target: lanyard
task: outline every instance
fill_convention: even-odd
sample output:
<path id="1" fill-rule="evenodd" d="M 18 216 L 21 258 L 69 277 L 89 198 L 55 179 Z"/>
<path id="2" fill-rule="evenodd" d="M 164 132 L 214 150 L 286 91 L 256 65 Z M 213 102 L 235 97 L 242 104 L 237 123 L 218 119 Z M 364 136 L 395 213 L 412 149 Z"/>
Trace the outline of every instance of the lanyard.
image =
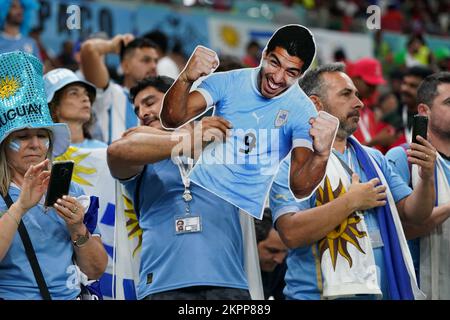
<path id="1" fill-rule="evenodd" d="M 340 157 L 339 152 L 335 149 L 333 147 L 332 151 L 335 155 L 346 171 L 349 175 L 350 179 L 351 182 L 352 174 L 354 173 L 353 162 L 352 164 L 351 154 L 352 146 L 347 147 L 346 145 L 344 152 L 344 154 L 347 150 L 347 163 L 343 161 Z"/>
<path id="2" fill-rule="evenodd" d="M 339 153 L 334 149 L 331 151 L 334 153 L 341 164 L 350 177 L 350 182 L 351 180 L 352 175 L 354 172 L 351 167 L 351 164 L 349 165 L 342 160 L 339 156 Z M 348 157 L 348 161 L 350 161 L 350 157 Z"/>
<path id="3" fill-rule="evenodd" d="M 182 197 L 185 202 L 186 208 L 185 206 L 186 215 L 190 215 L 190 206 L 189 204 L 193 197 L 190 191 L 190 180 L 188 176 L 193 166 L 193 159 L 191 158 L 185 158 L 187 163 L 186 166 L 184 163 L 181 157 L 177 157 L 176 159 L 176 163 L 180 173 L 184 187 L 184 191 Z"/>

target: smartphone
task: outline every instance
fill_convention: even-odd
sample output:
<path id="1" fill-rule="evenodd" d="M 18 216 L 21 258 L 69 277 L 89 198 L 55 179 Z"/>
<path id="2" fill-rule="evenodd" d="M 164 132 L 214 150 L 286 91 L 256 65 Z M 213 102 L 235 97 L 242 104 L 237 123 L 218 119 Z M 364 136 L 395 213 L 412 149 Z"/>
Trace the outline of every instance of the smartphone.
<path id="1" fill-rule="evenodd" d="M 412 134 L 412 142 L 415 143 L 419 143 L 416 138 L 417 135 L 419 135 L 425 139 L 427 139 L 427 135 L 428 119 L 426 116 L 416 115 L 413 117 Z"/>
<path id="2" fill-rule="evenodd" d="M 57 161 L 53 162 L 51 171 L 50 180 L 45 200 L 45 206 L 49 207 L 53 206 L 56 201 L 64 195 L 68 195 L 74 166 L 74 161 L 68 160 L 70 161 Z"/>

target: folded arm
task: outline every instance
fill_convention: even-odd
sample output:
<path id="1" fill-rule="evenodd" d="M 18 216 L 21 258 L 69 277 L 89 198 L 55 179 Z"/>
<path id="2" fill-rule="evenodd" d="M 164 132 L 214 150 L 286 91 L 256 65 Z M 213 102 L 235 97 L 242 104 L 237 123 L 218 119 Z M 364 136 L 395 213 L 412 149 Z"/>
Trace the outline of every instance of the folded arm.
<path id="1" fill-rule="evenodd" d="M 115 141 L 109 146 L 107 151 L 108 157 L 108 165 L 113 176 L 120 179 L 127 179 L 141 172 L 143 168 L 146 164 L 158 162 L 165 159 L 170 158 L 174 149 L 183 139 L 184 133 L 173 133 L 149 127 L 138 127 L 132 130 L 127 131 L 122 138 Z"/>
<path id="2" fill-rule="evenodd" d="M 295 197 L 299 199 L 309 196 L 315 188 L 319 185 L 325 174 L 328 158 L 327 156 L 322 156 L 315 153 L 311 150 L 305 147 L 298 147 L 293 149 L 291 156 L 290 179 L 290 188 Z"/>
<path id="3" fill-rule="evenodd" d="M 409 240 L 428 235 L 437 227 L 446 221 L 450 216 L 450 203 L 446 203 L 446 204 L 436 207 L 433 210 L 431 216 L 421 223 L 420 224 L 404 223 L 403 226 L 405 233 L 407 239 Z"/>
<path id="4" fill-rule="evenodd" d="M 353 173 L 352 180 L 352 184 L 347 192 L 335 199 L 322 205 L 294 213 L 289 213 L 284 215 L 277 219 L 276 225 L 282 239 L 288 247 L 293 248 L 310 245 L 318 241 L 323 238 L 339 225 L 351 214 L 356 211 L 362 211 L 387 204 L 386 203 L 386 186 L 379 185 L 379 180 L 375 179 L 361 184 L 357 175 Z"/>

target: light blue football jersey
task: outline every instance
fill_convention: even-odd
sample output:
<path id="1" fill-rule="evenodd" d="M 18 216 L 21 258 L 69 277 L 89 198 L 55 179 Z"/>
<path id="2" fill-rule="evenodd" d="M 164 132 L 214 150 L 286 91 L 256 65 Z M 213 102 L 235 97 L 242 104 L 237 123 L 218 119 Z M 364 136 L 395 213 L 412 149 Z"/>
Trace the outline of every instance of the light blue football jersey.
<path id="1" fill-rule="evenodd" d="M 37 45 L 34 39 L 26 36 L 20 35 L 16 37 L 12 37 L 8 36 L 4 33 L 0 32 L 0 54 L 3 53 L 15 51 L 23 51 L 32 54 L 41 59 Z"/>
<path id="2" fill-rule="evenodd" d="M 260 68 L 249 68 L 220 73 L 215 73 L 206 78 L 196 90 L 202 94 L 207 102 L 207 107 L 215 105 L 215 114 L 231 122 L 233 126 L 232 134 L 224 143 L 218 142 L 211 144 L 203 151 L 202 155 L 190 175 L 191 181 L 217 195 L 255 217 L 261 219 L 264 207 L 264 203 L 280 162 L 286 157 L 293 147 L 304 147 L 312 149 L 312 139 L 309 134 L 310 126 L 309 119 L 317 116 L 317 112 L 313 104 L 296 83 L 282 94 L 271 99 L 264 98 L 258 90 L 257 78 Z"/>
<path id="3" fill-rule="evenodd" d="M 74 252 L 70 234 L 64 221 L 53 208 L 45 212 L 42 205 L 38 204 L 33 207 L 23 216 L 22 220 L 27 229 L 30 238 L 38 261 L 51 296 L 55 300 L 74 300 L 81 292 L 75 276 L 75 268 L 72 260 Z M 0 262 L 0 299 L 13 300 L 38 300 L 42 299 L 19 233 L 17 231 L 5 256 Z M 72 183 L 68 194 L 75 197 L 85 194 L 79 185 Z M 9 193 L 13 201 L 16 201 L 21 191 L 16 186 L 10 186 Z M 0 197 L 0 212 L 6 212 L 7 206 Z M 98 226 L 93 233 L 101 235 Z"/>
<path id="4" fill-rule="evenodd" d="M 300 247 L 289 250 L 287 260 L 288 269 L 285 278 L 286 286 L 283 292 L 287 299 L 292 300 L 316 300 L 321 299 L 322 288 L 323 284 L 318 282 L 322 277 L 321 273 L 317 274 L 317 270 L 320 270 L 320 261 L 314 252 L 317 250 L 318 243 L 317 242 L 312 245 Z M 289 213 L 303 214 L 301 212 L 316 207 L 316 192 L 310 198 L 296 202 L 288 188 L 289 162 L 287 158 L 281 165 L 272 187 L 270 197 L 270 207 L 272 211 L 272 216 L 275 226 L 278 219 L 282 216 Z M 384 175 L 392 193 L 395 203 L 411 194 L 412 191 L 392 169 L 388 163 L 386 158 L 377 150 L 368 147 L 364 147 L 368 154 L 376 161 Z M 382 248 L 378 247 L 373 250 L 375 261 L 377 265 L 378 282 L 383 293 L 384 300 L 389 298 L 384 258 Z M 368 182 L 367 176 L 360 165 L 353 148 L 347 148 L 343 153 L 337 153 L 337 156 L 357 173 L 361 182 Z M 365 211 L 365 221 L 369 232 L 376 232 L 379 228 L 376 212 L 372 209 Z M 377 298 L 371 295 L 362 295 L 358 298 L 370 300 Z"/>
<path id="5" fill-rule="evenodd" d="M 144 299 L 147 295 L 183 288 L 197 286 L 216 286 L 229 288 L 248 289 L 244 268 L 244 256 L 242 232 L 237 208 L 197 186 L 191 185 L 192 200 L 189 205 L 193 215 L 197 215 L 201 218 L 202 231 L 177 235 L 174 229 L 174 219 L 178 216 L 185 214 L 186 205 L 182 197 L 185 189 L 178 168 L 170 158 L 147 166 L 141 174 L 143 179 L 140 185 L 140 194 L 138 206 L 140 211 L 139 224 L 143 232 L 142 248 L 140 266 L 140 280 L 138 288 L 138 299 Z M 136 200 L 137 184 L 138 176 L 121 182 L 129 194 Z"/>

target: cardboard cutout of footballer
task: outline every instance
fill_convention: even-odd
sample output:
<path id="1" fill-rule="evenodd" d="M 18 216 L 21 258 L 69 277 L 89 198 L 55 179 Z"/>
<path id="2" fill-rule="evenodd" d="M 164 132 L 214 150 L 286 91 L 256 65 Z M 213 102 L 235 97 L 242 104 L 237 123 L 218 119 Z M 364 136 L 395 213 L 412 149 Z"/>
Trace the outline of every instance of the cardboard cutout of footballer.
<path id="1" fill-rule="evenodd" d="M 162 125 L 167 129 L 176 128 L 198 118 L 210 108 L 215 106 L 215 116 L 225 120 L 223 129 L 227 132 L 226 138 L 220 140 L 219 135 L 212 132 L 203 136 L 204 141 L 215 137 L 214 141 L 206 146 L 189 175 L 190 181 L 206 189 L 238 207 L 254 217 L 261 219 L 266 198 L 280 163 L 291 151 L 290 186 L 293 195 L 298 199 L 309 197 L 315 190 L 323 178 L 331 149 L 339 123 L 338 119 L 325 112 L 317 112 L 315 107 L 298 85 L 298 80 L 310 65 L 315 55 L 315 45 L 313 36 L 307 28 L 299 25 L 287 25 L 277 30 L 271 38 L 264 50 L 260 66 L 256 68 L 247 68 L 224 72 L 212 73 L 219 64 L 216 53 L 206 47 L 198 46 L 190 58 L 185 68 L 165 96 L 160 116 Z M 200 83 L 193 91 L 194 82 L 205 76 Z"/>

